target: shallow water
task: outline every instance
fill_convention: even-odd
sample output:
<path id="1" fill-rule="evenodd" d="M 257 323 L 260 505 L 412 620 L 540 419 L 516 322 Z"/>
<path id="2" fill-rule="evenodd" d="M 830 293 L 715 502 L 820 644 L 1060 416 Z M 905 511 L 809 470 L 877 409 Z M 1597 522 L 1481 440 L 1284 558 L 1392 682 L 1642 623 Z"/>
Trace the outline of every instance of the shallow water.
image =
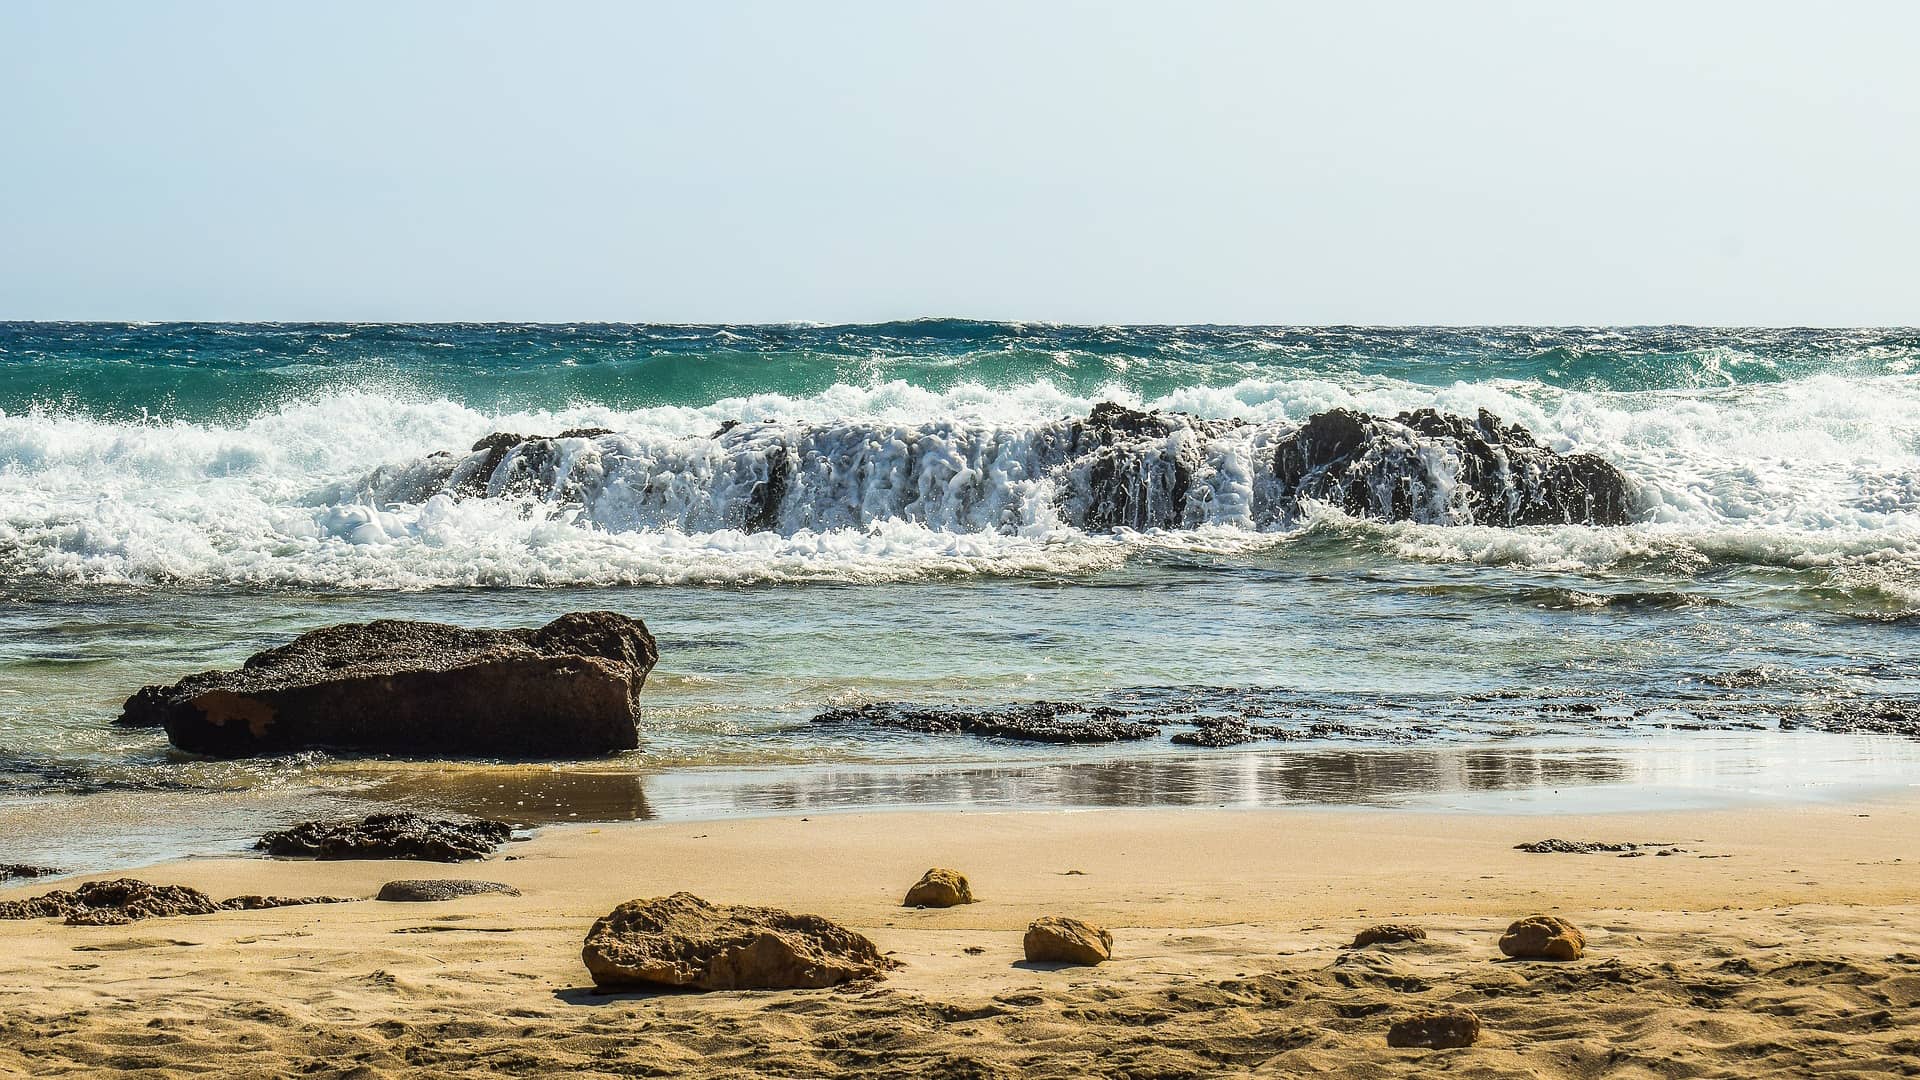
<path id="1" fill-rule="evenodd" d="M 1459 806 L 1651 805 L 1672 798 L 1781 797 L 1912 783 L 1912 743 L 1897 735 L 1821 734 L 1847 707 L 1920 697 L 1920 335 L 1907 331 L 1077 329 L 944 322 L 875 327 L 0 327 L 0 854 L 79 864 L 228 848 L 272 819 L 391 800 L 543 821 L 898 806 L 1404 804 Z M 177 758 L 157 733 L 110 726 L 135 687 L 225 665 L 324 623 L 393 616 L 522 627 L 583 607 L 640 616 L 661 639 L 661 663 L 648 682 L 643 749 L 615 760 L 529 768 L 303 756 L 234 764 Z M 1319 507 L 1259 517 L 1263 440 L 1327 407 L 1491 409 L 1557 449 L 1601 454 L 1636 483 L 1638 523 L 1620 528 L 1378 523 Z M 1106 399 L 1246 423 L 1209 451 L 1209 501 L 1178 528 L 1109 532 L 1076 526 L 1072 477 L 1027 474 L 1050 426 Z M 1114 704 L 1167 726 L 1146 744 L 1069 749 L 811 723 L 825 707 L 881 700 L 990 705 L 1039 699 Z M 587 425 L 615 435 L 566 441 L 567 484 L 476 499 L 408 488 L 409 470 L 495 430 L 553 433 Z M 773 442 L 818 461 L 759 532 L 728 516 Z M 1293 739 L 1206 751 L 1167 741 L 1197 715 L 1257 715 Z"/>

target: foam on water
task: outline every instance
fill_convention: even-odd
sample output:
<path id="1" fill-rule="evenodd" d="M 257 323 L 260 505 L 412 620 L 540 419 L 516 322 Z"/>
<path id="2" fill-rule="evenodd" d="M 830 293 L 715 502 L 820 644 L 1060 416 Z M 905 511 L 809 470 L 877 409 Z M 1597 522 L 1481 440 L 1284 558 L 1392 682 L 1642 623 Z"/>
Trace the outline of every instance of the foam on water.
<path id="1" fill-rule="evenodd" d="M 1301 538 L 1339 537 L 1395 558 L 1580 570 L 1651 566 L 1689 573 L 1720 564 L 1827 570 L 1832 584 L 1920 604 L 1920 376 L 1816 374 L 1790 381 L 1647 391 L 1587 391 L 1510 378 L 1436 386 L 1382 376 L 1249 378 L 1146 397 L 1124 384 L 1078 392 L 1044 377 L 1001 388 L 965 382 L 940 391 L 899 380 L 835 384 L 818 393 L 735 395 L 705 404 L 622 409 L 589 402 L 566 408 L 490 411 L 423 393 L 345 389 L 283 402 L 233 423 L 110 419 L 44 407 L 0 415 L 0 575 L 17 586 L 43 577 L 73 583 L 186 583 L 382 588 L 779 580 L 897 580 L 931 574 L 1077 572 L 1112 566 L 1141 551 L 1250 551 Z M 1384 415 L 1424 406 L 1469 416 L 1482 407 L 1529 428 L 1549 447 L 1601 454 L 1638 483 L 1643 523 L 1620 530 L 1363 523 L 1326 510 L 1282 520 L 1259 509 L 1274 436 L 1309 415 L 1342 405 Z M 1206 439 L 1194 477 L 1201 496 L 1181 528 L 1111 534 L 1082 528 L 1072 478 L 1042 468 L 1062 422 L 1105 400 L 1247 424 Z M 553 432 L 575 427 L 610 427 L 616 436 L 565 441 L 564 488 L 579 497 L 452 498 L 420 487 L 412 471 L 436 451 L 460 451 L 491 431 Z M 771 531 L 746 532 L 737 511 L 775 445 L 809 453 L 817 471 Z"/>

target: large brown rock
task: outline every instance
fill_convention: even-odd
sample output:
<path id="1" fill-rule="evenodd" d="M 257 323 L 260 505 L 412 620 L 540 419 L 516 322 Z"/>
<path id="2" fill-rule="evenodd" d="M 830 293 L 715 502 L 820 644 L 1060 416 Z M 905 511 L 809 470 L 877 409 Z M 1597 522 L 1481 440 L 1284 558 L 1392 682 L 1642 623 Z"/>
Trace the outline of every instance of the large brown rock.
<path id="1" fill-rule="evenodd" d="M 1533 915 L 1512 923 L 1499 941 L 1500 950 L 1507 956 L 1517 959 L 1539 959 L 1561 961 L 1577 960 L 1583 955 L 1585 944 L 1584 937 L 1578 929 L 1566 921 L 1550 915 Z"/>
<path id="2" fill-rule="evenodd" d="M 909 890 L 904 899 L 903 906 L 916 907 L 945 908 L 973 903 L 974 899 L 968 880 L 964 875 L 954 870 L 942 868 L 930 868 Z"/>
<path id="3" fill-rule="evenodd" d="M 1048 916 L 1034 921 L 1027 930 L 1023 943 L 1025 956 L 1029 962 L 1086 965 L 1098 964 L 1110 958 L 1113 938 L 1110 932 L 1077 919 Z"/>
<path id="4" fill-rule="evenodd" d="M 539 758 L 593 756 L 638 746 L 638 695 L 658 655 L 655 641 L 640 621 L 610 612 L 569 613 L 538 629 L 490 630 L 395 620 L 325 627 L 249 659 L 241 670 L 195 674 L 173 685 L 144 687 L 124 704 L 121 724 L 165 727 L 174 746 L 215 757 L 239 757 L 321 748 L 437 757 L 460 756 Z"/>
<path id="5" fill-rule="evenodd" d="M 1458 1048 L 1473 1045 L 1479 1038 L 1482 1028 L 1481 1021 L 1475 1013 L 1467 1009 L 1458 1009 L 1420 1015 L 1401 1020 L 1391 1025 L 1386 1037 L 1389 1047 L 1441 1049 Z"/>
<path id="6" fill-rule="evenodd" d="M 821 917 L 765 908 L 712 904 L 683 891 L 664 898 L 628 901 L 594 923 L 585 941 L 582 957 L 597 986 L 608 988 L 645 986 L 719 990 L 820 988 L 878 975 L 895 966 L 868 938 Z"/>

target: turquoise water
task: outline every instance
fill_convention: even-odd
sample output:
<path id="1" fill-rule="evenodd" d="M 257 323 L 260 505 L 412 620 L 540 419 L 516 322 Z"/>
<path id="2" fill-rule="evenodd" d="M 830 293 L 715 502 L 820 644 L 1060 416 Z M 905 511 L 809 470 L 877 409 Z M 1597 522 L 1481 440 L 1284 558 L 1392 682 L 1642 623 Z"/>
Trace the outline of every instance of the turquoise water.
<path id="1" fill-rule="evenodd" d="M 391 800 L 545 820 L 900 805 L 1366 802 L 1577 788 L 1604 806 L 1652 799 L 1705 774 L 1721 792 L 1911 783 L 1914 744 L 1884 719 L 1920 693 L 1920 332 L 1901 330 L 1083 328 L 934 321 L 864 327 L 0 325 L 0 854 L 100 863 L 233 846 L 270 817 Z M 121 700 L 137 686 L 223 665 L 324 623 L 391 616 L 525 626 L 577 608 L 613 608 L 644 619 L 661 639 L 641 751 L 615 760 L 513 767 L 326 757 L 218 764 L 172 756 L 158 734 L 110 727 Z M 1605 456 L 1635 482 L 1637 523 L 1620 528 L 1381 523 L 1322 508 L 1260 514 L 1262 447 L 1310 414 L 1335 407 L 1497 412 L 1557 449 Z M 1102 400 L 1244 423 L 1206 451 L 1210 501 L 1176 528 L 1110 532 L 1076 527 L 1066 478 L 1032 474 L 1034 443 Z M 1207 711 L 1257 715 L 1291 730 L 1292 741 L 1204 751 L 1167 742 L 1072 750 L 814 724 L 825 707 L 881 700 L 989 705 L 1040 699 L 1111 703 L 1166 721 L 1169 735 Z M 563 441 L 567 486 L 462 499 L 417 483 L 429 463 L 494 431 L 555 434 L 574 427 L 614 433 Z M 768 527 L 747 532 L 733 506 L 771 441 L 816 458 Z M 731 422 L 759 431 L 751 445 L 721 437 Z"/>

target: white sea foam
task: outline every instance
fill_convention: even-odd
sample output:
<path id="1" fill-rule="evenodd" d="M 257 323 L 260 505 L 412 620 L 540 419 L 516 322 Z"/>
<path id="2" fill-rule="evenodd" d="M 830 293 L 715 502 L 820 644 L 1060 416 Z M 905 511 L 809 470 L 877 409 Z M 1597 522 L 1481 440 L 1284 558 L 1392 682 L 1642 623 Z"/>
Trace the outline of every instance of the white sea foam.
<path id="1" fill-rule="evenodd" d="M 1122 389 L 1083 398 L 1042 380 L 1008 390 L 966 385 L 938 393 L 899 382 L 836 386 L 815 396 L 752 395 L 706 405 L 624 411 L 595 406 L 496 415 L 406 392 L 339 392 L 283 405 L 234 426 L 113 422 L 50 410 L 0 416 L 0 575 L 12 581 L 245 584 L 383 588 L 780 580 L 883 581 L 946 573 L 1080 572 L 1115 565 L 1142 550 L 1242 551 L 1332 535 L 1397 558 L 1579 570 L 1645 565 L 1688 574 L 1721 562 L 1824 571 L 1836 587 L 1920 602 L 1920 378 L 1904 375 L 1636 393 L 1584 393 L 1519 382 L 1460 383 L 1440 389 L 1383 379 L 1250 380 L 1143 400 Z M 1278 522 L 1261 508 L 1273 433 L 1336 405 L 1386 414 L 1424 406 L 1470 415 L 1480 407 L 1527 426 L 1547 445 L 1606 456 L 1637 482 L 1645 522 L 1626 528 L 1499 528 L 1358 522 L 1326 509 Z M 1063 417 L 1082 416 L 1098 399 L 1249 424 L 1184 451 L 1196 454 L 1184 528 L 1111 534 L 1076 528 L 1075 477 L 1036 468 Z M 408 488 L 410 471 L 435 451 L 464 449 L 489 432 L 551 433 L 574 427 L 610 427 L 616 437 L 568 441 L 562 468 L 576 497 L 457 499 Z M 777 529 L 746 532 L 737 513 L 763 477 L 754 454 L 813 439 L 808 498 L 791 500 Z M 727 420 L 743 425 L 726 440 L 712 437 Z"/>

